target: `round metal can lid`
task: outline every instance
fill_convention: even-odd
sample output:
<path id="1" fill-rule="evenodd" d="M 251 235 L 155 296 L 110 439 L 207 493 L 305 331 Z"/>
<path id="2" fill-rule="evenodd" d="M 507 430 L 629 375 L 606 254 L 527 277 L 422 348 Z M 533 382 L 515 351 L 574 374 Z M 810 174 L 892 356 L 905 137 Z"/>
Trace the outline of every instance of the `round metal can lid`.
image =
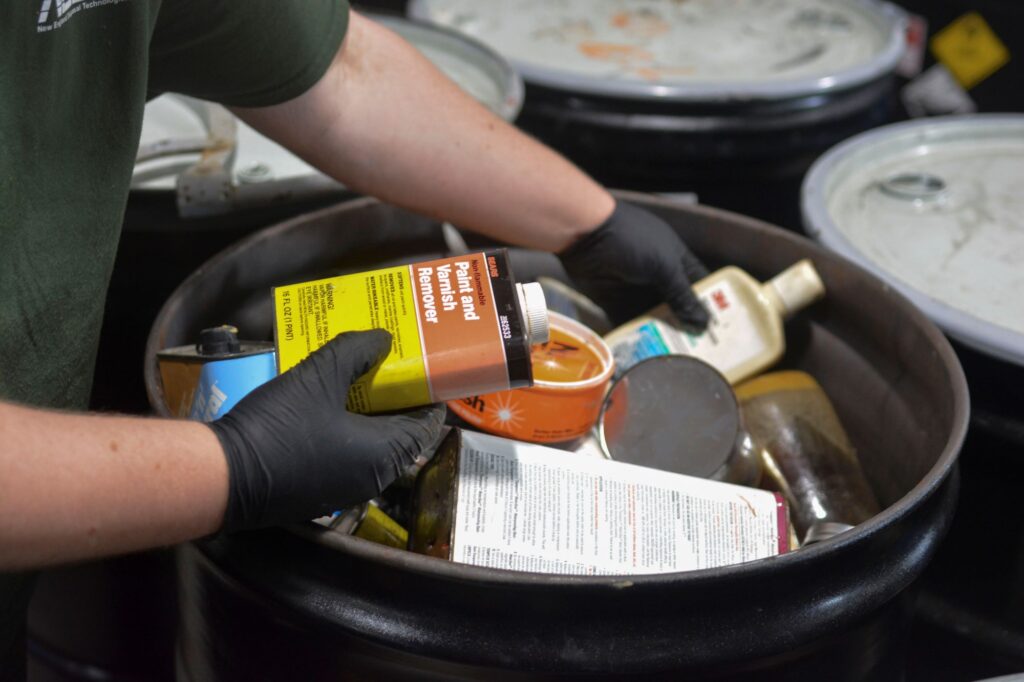
<path id="1" fill-rule="evenodd" d="M 601 446 L 610 459 L 693 476 L 710 477 L 726 464 L 735 449 L 741 435 L 741 425 L 737 400 L 729 384 L 719 372 L 705 362 L 691 356 L 667 355 L 648 359 L 632 367 L 619 378 L 608 393 L 599 418 L 598 433 Z"/>
<path id="2" fill-rule="evenodd" d="M 476 0 L 411 0 L 409 15 L 452 28 L 478 39 L 505 55 L 529 82 L 558 89 L 614 97 L 715 101 L 789 98 L 848 88 L 890 73 L 905 50 L 904 13 L 892 5 L 875 0 L 589 0 L 480 2 Z"/>
<path id="3" fill-rule="evenodd" d="M 807 232 L 826 246 L 863 266 L 906 295 L 949 335 L 979 351 L 1024 366 L 1024 246 L 1024 115 L 987 114 L 939 118 L 895 124 L 861 134 L 831 149 L 814 164 L 803 182 L 802 209 Z"/>

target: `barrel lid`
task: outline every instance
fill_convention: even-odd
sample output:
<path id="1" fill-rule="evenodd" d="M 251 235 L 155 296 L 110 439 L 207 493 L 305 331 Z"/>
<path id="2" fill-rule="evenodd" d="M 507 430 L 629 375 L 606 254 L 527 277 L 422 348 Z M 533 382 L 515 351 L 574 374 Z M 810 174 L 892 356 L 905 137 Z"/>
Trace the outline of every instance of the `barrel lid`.
<path id="1" fill-rule="evenodd" d="M 828 247 L 853 260 L 900 290 L 951 336 L 980 351 L 1024 366 L 1024 255 L 1024 115 L 984 114 L 971 116 L 945 117 L 890 125 L 856 136 L 829 151 L 814 164 L 803 183 L 802 208 L 807 232 Z"/>
<path id="2" fill-rule="evenodd" d="M 478 39 L 505 55 L 529 82 L 561 90 L 616 97 L 694 101 L 716 101 L 789 98 L 849 88 L 878 78 L 892 71 L 905 50 L 904 13 L 892 5 L 874 0 L 589 0 L 480 2 L 476 0 L 411 0 L 409 15 L 452 28 Z"/>

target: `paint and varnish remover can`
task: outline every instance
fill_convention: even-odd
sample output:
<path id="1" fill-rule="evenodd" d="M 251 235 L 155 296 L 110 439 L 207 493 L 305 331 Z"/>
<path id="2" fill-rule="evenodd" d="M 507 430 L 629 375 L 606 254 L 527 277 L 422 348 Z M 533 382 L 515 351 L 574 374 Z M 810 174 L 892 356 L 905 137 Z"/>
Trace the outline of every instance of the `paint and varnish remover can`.
<path id="1" fill-rule="evenodd" d="M 597 421 L 609 382 L 614 371 L 614 362 L 611 350 L 601 338 L 587 327 L 564 315 L 549 311 L 550 335 L 548 342 L 533 346 L 531 353 L 534 383 L 532 387 L 486 394 L 449 402 L 449 409 L 473 427 L 514 439 L 542 443 L 556 443 L 574 440 L 590 431 Z"/>
<path id="2" fill-rule="evenodd" d="M 391 352 L 376 368 L 352 385 L 349 395 L 349 409 L 365 413 L 383 412 L 533 384 L 529 347 L 548 340 L 548 318 L 542 289 L 537 283 L 517 284 L 511 272 L 506 250 L 495 250 L 330 278 L 274 288 L 275 328 L 279 370 L 285 372 L 341 332 L 384 328 L 393 335 Z"/>

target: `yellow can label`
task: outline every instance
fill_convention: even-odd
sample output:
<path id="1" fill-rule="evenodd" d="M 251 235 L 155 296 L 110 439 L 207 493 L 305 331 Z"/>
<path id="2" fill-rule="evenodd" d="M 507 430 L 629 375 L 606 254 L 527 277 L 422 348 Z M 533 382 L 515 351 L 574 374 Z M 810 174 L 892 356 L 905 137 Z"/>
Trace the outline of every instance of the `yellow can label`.
<path id="1" fill-rule="evenodd" d="M 505 255 L 501 253 L 477 253 L 274 288 L 275 333 L 279 374 L 287 371 L 342 332 L 384 328 L 393 336 L 392 350 L 382 363 L 350 387 L 348 409 L 365 413 L 389 411 L 511 388 L 506 344 L 522 344 L 523 330 Z M 530 380 L 528 356 L 515 365 Z"/>
<path id="2" fill-rule="evenodd" d="M 1009 51 L 982 16 L 976 12 L 970 12 L 961 16 L 934 36 L 931 41 L 931 49 L 936 58 L 944 64 L 963 87 L 969 89 L 986 79 L 1009 61 L 1010 57 Z"/>
<path id="3" fill-rule="evenodd" d="M 384 362 L 372 372 L 352 385 L 349 396 L 349 408 L 358 412 L 378 412 L 431 403 L 431 399 L 422 350 L 417 311 L 408 265 L 343 276 L 274 288 L 276 338 L 278 353 L 279 372 L 287 371 L 341 332 L 384 328 L 393 335 L 392 351 Z"/>

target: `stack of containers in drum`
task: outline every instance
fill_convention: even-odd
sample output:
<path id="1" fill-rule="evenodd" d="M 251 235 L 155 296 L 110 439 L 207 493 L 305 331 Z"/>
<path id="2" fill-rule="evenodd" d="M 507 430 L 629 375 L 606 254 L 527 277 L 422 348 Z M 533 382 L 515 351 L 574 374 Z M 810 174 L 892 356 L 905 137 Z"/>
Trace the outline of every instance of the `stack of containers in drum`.
<path id="1" fill-rule="evenodd" d="M 1024 669 L 1024 518 L 1020 505 L 1024 468 L 1024 185 L 1024 115 L 982 115 L 931 119 L 887 126 L 853 138 L 823 155 L 807 176 L 803 190 L 803 208 L 807 231 L 827 246 L 867 268 L 913 301 L 952 338 L 971 388 L 971 425 L 961 462 L 964 486 L 953 529 L 924 581 L 918 610 L 920 635 L 925 641 L 929 671 L 920 679 L 947 679 L 932 675 L 962 667 L 967 679 Z"/>
<path id="2" fill-rule="evenodd" d="M 799 181 L 816 156 L 840 140 L 886 121 L 892 108 L 892 75 L 905 49 L 904 14 L 891 4 L 869 0 L 591 0 L 477 2 L 473 0 L 413 0 L 408 8 L 411 16 L 456 29 L 485 43 L 507 57 L 527 81 L 527 97 L 519 125 L 568 156 L 608 186 L 659 192 L 696 192 L 702 203 L 723 207 L 797 229 Z"/>
<path id="3" fill-rule="evenodd" d="M 754 680 L 902 680 L 909 611 L 905 590 L 924 569 L 949 526 L 958 485 L 956 459 L 967 424 L 966 383 L 950 345 L 934 324 L 885 283 L 801 237 L 739 215 L 637 195 L 618 194 L 664 218 L 710 267 L 734 263 L 762 281 L 805 257 L 812 260 L 828 291 L 826 298 L 787 326 L 787 350 L 781 366 L 811 372 L 829 393 L 884 511 L 848 532 L 788 554 L 715 569 L 637 576 L 535 574 L 460 564 L 335 533 L 315 524 L 235 535 L 184 547 L 180 556 L 179 680 L 474 679 L 484 680 L 677 679 Z M 157 364 L 158 350 L 187 343 L 209 325 L 231 320 L 245 339 L 270 340 L 274 329 L 270 286 L 438 257 L 447 249 L 440 226 L 430 220 L 366 198 L 294 219 L 252 235 L 202 266 L 175 291 L 155 321 L 147 351 L 147 387 L 155 411 L 168 414 Z M 545 267 L 539 253 L 534 272 L 516 267 L 517 280 L 530 281 Z"/>

